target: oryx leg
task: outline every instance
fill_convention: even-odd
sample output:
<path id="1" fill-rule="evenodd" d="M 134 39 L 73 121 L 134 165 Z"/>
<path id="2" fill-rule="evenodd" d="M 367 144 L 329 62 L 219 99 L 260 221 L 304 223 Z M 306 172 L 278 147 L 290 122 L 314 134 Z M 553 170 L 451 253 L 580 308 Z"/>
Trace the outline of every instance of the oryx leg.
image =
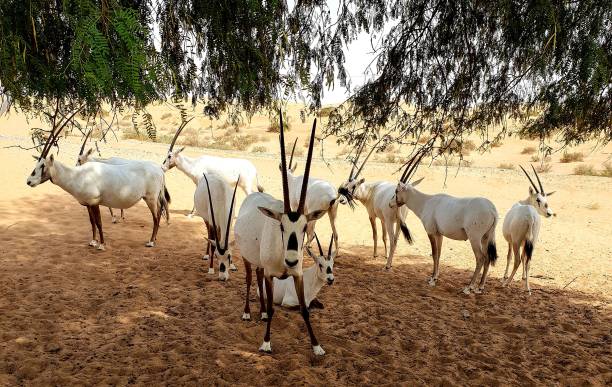
<path id="1" fill-rule="evenodd" d="M 215 246 L 213 245 L 209 241 L 209 265 L 208 274 L 214 274 L 214 268 L 213 266 L 214 262 L 214 258 Z M 213 227 L 209 226 L 208 228 L 207 226 L 208 235 L 208 239 L 211 240 L 216 240 L 216 234 Z"/>
<path id="2" fill-rule="evenodd" d="M 105 250 L 103 232 L 102 227 L 102 223 L 99 205 L 94 205 L 96 206 L 91 206 L 92 212 L 92 214 L 99 232 L 100 238 L 100 242 L 97 247 L 98 250 Z"/>
<path id="3" fill-rule="evenodd" d="M 530 263 L 531 259 L 527 258 L 525 250 L 523 250 L 523 260 L 522 258 L 524 268 L 525 276 L 525 283 L 526 289 L 528 292 L 530 296 L 531 294 L 531 290 L 529 284 L 529 273 Z"/>
<path id="4" fill-rule="evenodd" d="M 397 245 L 399 237 L 400 227 L 400 223 L 399 220 L 396 224 L 395 231 L 393 229 L 393 224 L 390 222 L 386 224 L 387 228 L 387 232 L 390 236 L 390 249 L 389 254 L 387 258 L 387 263 L 384 269 L 390 270 L 392 266 L 392 262 L 393 258 Z"/>
<path id="5" fill-rule="evenodd" d="M 117 220 L 115 216 L 111 207 L 108 207 L 111 217 L 112 224 L 113 223 L 117 223 Z"/>
<path id="6" fill-rule="evenodd" d="M 323 355 L 326 353 L 319 344 L 316 338 L 311 325 L 309 318 L 309 311 L 305 302 L 303 276 L 293 276 L 294 283 L 300 306 L 300 311 L 305 323 L 306 324 L 314 354 L 317 355 Z"/>
<path id="7" fill-rule="evenodd" d="M 208 239 L 206 242 L 205 255 L 204 253 L 203 260 L 205 260 L 205 261 L 209 259 L 211 255 L 211 244 L 209 240 L 210 238 L 210 233 L 209 231 L 211 227 L 208 223 L 209 222 L 204 221 L 205 226 L 206 230 L 206 234 Z"/>
<path id="8" fill-rule="evenodd" d="M 262 321 L 267 321 L 268 317 L 266 310 L 264 292 L 264 268 L 256 268 L 257 286 L 258 286 L 260 305 L 260 313 Z M 273 298 L 273 295 L 269 296 Z"/>
<path id="9" fill-rule="evenodd" d="M 525 243 L 523 243 L 522 246 L 522 252 L 521 261 L 523 265 L 522 270 L 522 279 L 525 280 L 526 280 L 527 276 L 526 272 L 527 268 L 525 262 L 526 264 L 526 256 L 525 247 Z"/>
<path id="10" fill-rule="evenodd" d="M 123 223 L 125 220 L 124 213 L 124 209 L 119 210 L 121 211 L 121 213 L 120 218 Z"/>
<path id="11" fill-rule="evenodd" d="M 482 251 L 482 255 L 484 262 L 483 272 L 482 275 L 478 288 L 478 292 L 481 293 L 483 292 L 490 264 L 491 263 L 487 255 L 487 251 Z M 483 243 L 482 246 L 486 246 L 488 245 L 488 241 L 484 241 L 487 243 Z"/>
<path id="12" fill-rule="evenodd" d="M 272 352 L 271 345 L 271 337 L 270 333 L 271 325 L 274 313 L 273 304 L 273 280 L 271 277 L 265 276 L 265 280 L 267 300 L 267 310 L 268 318 L 266 327 L 266 331 L 262 345 L 260 346 L 259 350 L 265 352 L 270 353 Z"/>
<path id="13" fill-rule="evenodd" d="M 315 232 L 314 232 L 316 221 L 317 220 L 309 222 L 308 222 L 306 230 L 307 239 L 305 240 L 307 241 L 305 247 L 310 247 L 311 244 L 315 237 Z"/>
<path id="14" fill-rule="evenodd" d="M 195 210 L 195 203 L 194 206 L 193 206 L 191 211 L 190 212 L 187 216 L 188 218 L 192 218 L 194 216 L 196 208 Z"/>
<path id="15" fill-rule="evenodd" d="M 385 250 L 385 257 L 388 257 L 387 237 L 387 230 L 385 221 L 382 218 L 381 220 L 382 234 L 382 238 Z"/>
<path id="16" fill-rule="evenodd" d="M 432 275 L 428 282 L 430 286 L 435 286 L 438 279 L 439 273 L 439 263 L 441 252 L 443 237 L 441 234 L 428 234 L 428 239 L 429 237 L 432 253 L 432 258 L 433 262 Z"/>
<path id="17" fill-rule="evenodd" d="M 144 198 L 146 203 L 151 212 L 153 221 L 153 228 L 151 237 L 149 241 L 144 245 L 147 247 L 155 247 L 156 236 L 158 231 L 161 215 L 161 208 L 158 208 L 157 200 Z"/>
<path id="18" fill-rule="evenodd" d="M 376 258 L 377 256 L 377 236 L 376 221 L 375 223 L 376 218 L 370 216 L 369 218 L 372 230 L 373 239 L 374 245 L 373 250 L 374 248 L 373 257 Z"/>
<path id="19" fill-rule="evenodd" d="M 338 235 L 335 224 L 337 216 L 337 210 L 338 206 L 336 201 L 330 208 L 328 211 L 328 215 L 329 219 L 335 246 L 336 250 L 336 258 L 339 254 L 338 239 Z"/>
<path id="20" fill-rule="evenodd" d="M 96 238 L 96 224 L 92 209 L 90 206 L 86 206 L 88 213 L 92 229 L 92 239 L 89 243 L 89 246 L 95 247 L 99 244 Z"/>
<path id="21" fill-rule="evenodd" d="M 506 285 L 510 284 L 511 283 L 516 272 L 521 262 L 520 261 L 520 246 L 519 244 L 515 242 L 512 246 L 514 254 L 514 266 L 511 274 L 507 281 L 506 280 Z"/>
<path id="22" fill-rule="evenodd" d="M 480 238 L 476 239 L 477 238 L 470 238 L 470 242 L 476 261 L 476 267 L 473 275 L 468 287 L 464 288 L 463 292 L 468 294 L 472 291 L 479 293 L 475 288 L 475 284 L 478 277 L 484 264 L 486 257 L 482 254 L 480 246 L 481 245 Z"/>
<path id="23" fill-rule="evenodd" d="M 251 320 L 250 313 L 250 291 L 252 279 L 252 270 L 251 263 L 245 259 L 243 259 L 244 264 L 245 268 L 246 290 L 245 305 L 242 317 L 242 320 L 247 321 Z"/>
<path id="24" fill-rule="evenodd" d="M 507 262 L 507 263 L 503 278 L 502 284 L 504 284 L 506 281 L 508 277 L 508 272 L 512 255 L 512 246 L 510 242 L 508 243 Z"/>

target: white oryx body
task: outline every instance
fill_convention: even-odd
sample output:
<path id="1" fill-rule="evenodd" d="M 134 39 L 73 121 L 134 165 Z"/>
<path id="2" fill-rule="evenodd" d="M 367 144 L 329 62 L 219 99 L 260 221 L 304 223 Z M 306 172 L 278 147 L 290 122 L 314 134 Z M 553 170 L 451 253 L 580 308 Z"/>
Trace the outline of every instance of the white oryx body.
<path id="1" fill-rule="evenodd" d="M 223 178 L 213 173 L 209 173 L 199 181 L 194 196 L 195 215 L 202 217 L 208 230 L 208 237 L 209 241 L 213 240 L 217 246 L 224 246 L 228 245 L 225 234 L 226 230 L 231 226 L 231 221 L 230 217 L 233 209 L 234 201 L 233 191 Z M 221 255 L 218 248 L 212 248 L 210 242 L 207 242 L 207 253 L 214 249 L 214 254 L 207 254 L 210 258 L 209 274 L 214 274 L 213 263 L 215 255 L 219 263 L 219 280 L 225 280 L 229 279 L 229 269 L 233 266 L 229 249 Z M 211 209 L 210 202 L 214 203 Z"/>
<path id="2" fill-rule="evenodd" d="M 514 204 L 505 217 L 503 225 L 503 235 L 508 243 L 507 263 L 504 275 L 503 287 L 511 283 L 518 267 L 523 263 L 523 278 L 525 281 L 526 290 L 531 294 L 529 283 L 529 272 L 530 264 L 535 245 L 538 239 L 541 226 L 541 216 L 550 217 L 555 215 L 549 206 L 547 198 L 555 192 L 545 193 L 538 175 L 534 168 L 535 175 L 540 185 L 539 190 L 535 185 L 525 170 L 521 167 L 533 185 L 529 187 L 529 194 L 527 198 Z M 514 253 L 514 267 L 509 278 L 508 273 L 512 253 Z"/>
<path id="3" fill-rule="evenodd" d="M 160 167 L 154 164 L 131 163 L 116 165 L 98 162 L 89 162 L 81 166 L 72 167 L 62 164 L 51 156 L 41 159 L 37 164 L 32 174 L 28 179 L 28 185 L 33 187 L 49 179 L 70 194 L 81 204 L 88 207 L 104 206 L 122 209 L 130 208 L 142 199 L 146 202 L 153 215 L 154 223 L 153 234 L 147 246 L 154 246 L 161 213 L 165 211 L 167 219 L 169 197 L 165 185 L 164 174 Z M 100 220 L 95 219 L 96 214 L 90 214 L 94 236 L 90 244 L 104 250 L 104 243 Z M 98 244 L 95 236 L 94 219 L 100 232 L 100 243 Z M 98 207 L 96 216 L 100 216 Z"/>
<path id="4" fill-rule="evenodd" d="M 303 260 L 303 243 L 308 223 L 324 215 L 325 211 L 317 211 L 308 213 L 304 211 L 308 185 L 316 125 L 316 118 L 312 128 L 302 188 L 297 209 L 293 210 L 290 203 L 282 117 L 282 112 L 280 116 L 281 171 L 283 186 L 283 201 L 277 200 L 267 193 L 254 192 L 247 196 L 240 209 L 234 228 L 235 238 L 240 250 L 245 266 L 247 288 L 243 316 L 243 320 L 250 320 L 249 297 L 253 265 L 256 269 L 260 299 L 262 319 L 267 319 L 266 333 L 260 351 L 271 352 L 270 329 L 274 311 L 273 297 L 267 297 L 267 305 L 265 314 L 262 283 L 265 278 L 266 294 L 273 295 L 274 278 L 284 279 L 291 276 L 294 282 L 302 316 L 306 325 L 314 354 L 321 355 L 325 353 L 317 341 L 309 320 L 309 312 L 305 302 L 304 291 L 304 282 L 302 266 Z"/>
<path id="5" fill-rule="evenodd" d="M 413 184 L 400 181 L 396 188 L 396 196 L 390 201 L 389 206 L 394 207 L 406 205 L 421 221 L 428 235 L 432 248 L 432 255 L 434 262 L 433 272 L 429 282 L 430 286 L 435 286 L 439 272 L 439 262 L 443 236 L 455 240 L 469 240 L 476 258 L 476 268 L 469 286 L 464 289 L 465 294 L 473 291 L 480 294 L 484 288 L 489 265 L 495 262 L 497 257 L 495 243 L 495 229 L 498 219 L 498 214 L 496 208 L 490 200 L 481 197 L 463 198 L 458 198 L 445 194 L 428 195 L 417 190 L 414 186 L 419 183 L 422 179 Z M 474 287 L 476 280 L 483 266 L 484 270 L 478 289 Z"/>

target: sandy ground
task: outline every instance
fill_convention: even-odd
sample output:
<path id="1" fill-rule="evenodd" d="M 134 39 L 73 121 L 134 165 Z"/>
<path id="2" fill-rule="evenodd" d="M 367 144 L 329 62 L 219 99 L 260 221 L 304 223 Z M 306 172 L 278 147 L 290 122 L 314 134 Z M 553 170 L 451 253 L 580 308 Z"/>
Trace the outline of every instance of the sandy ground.
<path id="1" fill-rule="evenodd" d="M 546 189 L 558 191 L 549 201 L 558 217 L 544 220 L 531 271 L 533 295 L 529 297 L 518 280 L 509 288 L 500 287 L 507 249 L 499 226 L 497 236 L 500 259 L 491 272 L 485 295 L 458 294 L 473 272 L 474 259 L 466 242 L 445 241 L 439 285 L 432 289 L 426 282 L 432 267 L 428 239 L 414 214 L 407 218 L 416 240 L 414 247 L 400 242 L 392 273 L 383 271 L 382 242 L 377 259 L 372 257 L 371 231 L 364 208 L 339 208 L 340 255 L 335 265 L 336 283 L 323 289 L 319 297 L 326 309 L 313 311 L 313 326 L 327 354 L 323 359 L 312 357 L 304 324 L 297 312 L 277 308 L 272 330 L 273 355 L 257 353 L 266 326 L 259 321 L 240 321 L 245 293 L 243 264 L 227 283 L 220 283 L 215 275 L 208 275 L 202 258 L 204 229 L 201 220 L 184 217 L 192 205 L 194 183 L 175 169 L 166 174 L 172 201 L 171 226 L 162 225 L 155 249 L 143 247 L 150 234 L 150 214 L 143 203 L 127 211 L 127 222 L 112 225 L 107 211 L 103 212 L 108 251 L 98 253 L 87 246 L 91 232 L 85 209 L 50 181 L 32 190 L 24 183 L 34 164 L 28 152 L 4 146 L 29 144 L 24 118 L 16 115 L 0 119 L 0 187 L 0 385 L 135 384 L 196 384 L 247 385 L 282 384 L 493 385 L 520 384 L 604 385 L 612 383 L 612 264 L 611 179 L 568 175 L 576 164 L 560 164 L 553 155 L 551 173 L 541 175 Z M 528 184 L 520 172 L 495 168 L 500 162 L 529 163 L 529 156 L 520 154 L 521 148 L 534 143 L 512 138 L 488 154 L 472 156 L 474 167 L 450 172 L 446 180 L 444 167 L 421 168 L 417 175 L 427 177 L 420 187 L 425 192 L 445 192 L 459 196 L 481 195 L 491 198 L 502 217 L 515 201 L 525 197 Z M 276 157 L 268 153 L 207 151 L 212 154 L 248 157 L 257 167 L 266 190 L 279 197 L 281 190 Z M 161 161 L 167 145 L 127 141 L 103 145 L 104 154 Z M 326 144 L 331 167 L 316 159 L 312 174 L 339 184 L 348 174 L 347 164 L 332 157 L 342 147 Z M 364 173 L 366 178 L 395 180 L 395 164 L 371 163 Z M 79 145 L 78 138 L 67 138 L 58 159 L 72 164 Z M 591 144 L 581 148 L 587 155 L 585 162 L 598 166 L 609 158 L 610 146 L 588 154 Z M 265 133 L 264 117 L 241 130 Z M 329 239 L 329 224 L 324 218 L 316 228 L 324 241 Z M 297 121 L 291 134 L 305 138 L 305 129 Z M 274 135 L 268 134 L 268 150 L 275 152 Z M 205 150 L 188 148 L 186 153 L 195 156 Z M 257 316 L 257 302 L 251 304 Z"/>

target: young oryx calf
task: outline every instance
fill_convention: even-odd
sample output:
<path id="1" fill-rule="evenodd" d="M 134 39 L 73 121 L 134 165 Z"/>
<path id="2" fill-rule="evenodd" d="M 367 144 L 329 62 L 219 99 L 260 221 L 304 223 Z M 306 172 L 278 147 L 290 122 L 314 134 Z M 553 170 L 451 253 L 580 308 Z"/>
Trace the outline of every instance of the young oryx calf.
<path id="1" fill-rule="evenodd" d="M 336 222 L 338 205 L 337 198 L 337 191 L 330 183 L 324 180 L 310 177 L 308 181 L 308 188 L 304 211 L 307 213 L 320 210 L 325 211 L 328 215 L 332 231 L 332 234 L 336 249 L 338 251 L 338 237 L 335 222 Z M 304 176 L 295 176 L 294 174 L 297 168 L 297 162 L 293 164 L 293 157 L 298 138 L 295 139 L 292 150 L 288 167 L 287 175 L 290 193 L 291 208 L 298 208 L 300 189 L 302 185 Z M 307 232 L 307 241 L 306 245 L 309 246 L 314 238 L 314 232 L 316 220 L 308 223 Z"/>
<path id="2" fill-rule="evenodd" d="M 503 225 L 503 233 L 504 237 L 508 243 L 507 264 L 504 276 L 503 286 L 508 285 L 512 280 L 518 267 L 523 263 L 523 278 L 525 281 L 526 290 L 531 294 L 529 283 L 529 268 L 535 244 L 538 238 L 541 224 L 541 219 L 540 214 L 547 217 L 550 217 L 555 215 L 549 207 L 547 199 L 553 192 L 545 193 L 544 189 L 535 168 L 532 168 L 539 184 L 539 189 L 535 184 L 525 169 L 521 165 L 521 168 L 529 180 L 531 184 L 529 188 L 529 197 L 514 204 L 505 217 Z M 514 266 L 509 279 L 508 274 L 512 252 L 514 252 Z M 522 246 L 523 250 L 522 255 L 520 250 Z"/>
<path id="3" fill-rule="evenodd" d="M 331 237 L 329 247 L 325 256 L 318 238 L 315 233 L 316 242 L 319 250 L 319 255 L 316 255 L 306 246 L 307 253 L 314 259 L 316 263 L 303 271 L 304 287 L 304 294 L 306 306 L 310 307 L 312 302 L 316 299 L 317 295 L 325 284 L 332 285 L 334 281 L 333 269 L 336 252 L 332 254 L 333 236 Z M 294 282 L 289 278 L 282 280 L 274 277 L 274 291 L 273 300 L 275 304 L 281 305 L 287 307 L 294 307 L 300 304 L 295 289 Z M 318 308 L 323 306 L 317 301 Z"/>
<path id="4" fill-rule="evenodd" d="M 232 193 L 231 189 L 221 177 L 215 174 L 203 174 L 204 179 L 200 179 L 194 195 L 194 202 L 197 215 L 202 217 L 206 226 L 208 234 L 207 243 L 207 252 L 211 258 L 208 274 L 214 274 L 213 262 L 215 256 L 219 262 L 219 280 L 226 281 L 229 277 L 229 269 L 236 270 L 231 260 L 231 253 L 229 247 L 229 233 L 237 187 L 237 183 Z"/>
<path id="5" fill-rule="evenodd" d="M 148 165 L 140 163 L 133 163 L 117 165 L 95 162 L 87 163 L 81 166 L 73 167 L 65 165 L 54 159 L 53 155 L 47 155 L 52 145 L 57 139 L 61 130 L 59 130 L 49 136 L 33 171 L 26 181 L 29 186 L 34 187 L 49 180 L 69 193 L 81 204 L 87 207 L 92 228 L 92 239 L 89 245 L 101 250 L 105 249 L 99 205 L 103 206 L 124 209 L 131 207 L 142 199 L 146 202 L 152 214 L 153 220 L 153 230 L 151 238 L 146 244 L 147 247 L 154 247 L 161 217 L 164 213 L 168 221 L 168 205 L 170 198 L 165 185 L 164 174 L 160 167 L 154 164 Z M 100 238 L 99 243 L 96 237 L 96 227 L 99 232 Z"/>
<path id="6" fill-rule="evenodd" d="M 476 259 L 476 267 L 471 282 L 463 291 L 468 294 L 472 291 L 480 294 L 484 289 L 486 278 L 490 264 L 494 264 L 497 257 L 495 241 L 495 229 L 498 219 L 498 213 L 492 202 L 485 198 L 478 197 L 472 198 L 457 198 L 444 194 L 429 195 L 422 193 L 415 188 L 423 179 L 417 181 L 411 184 L 409 180 L 415 171 L 425 152 L 416 155 L 409 161 L 397 186 L 395 196 L 388 206 L 395 207 L 406 205 L 421 221 L 428 235 L 432 247 L 433 269 L 429 284 L 434 287 L 438 278 L 440 257 L 443 237 L 458 240 L 469 240 Z M 483 274 L 478 288 L 474 287 L 476 280 L 484 265 Z"/>
<path id="7" fill-rule="evenodd" d="M 249 297 L 252 273 L 251 266 L 256 266 L 259 292 L 263 295 L 262 280 L 265 276 L 266 294 L 273 295 L 273 278 L 285 279 L 290 276 L 293 278 L 301 313 L 307 327 L 314 355 L 324 355 L 324 351 L 318 343 L 310 323 L 309 314 L 305 299 L 303 271 L 303 243 L 308 222 L 318 219 L 326 213 L 320 210 L 308 213 L 304 211 L 307 192 L 316 126 L 316 118 L 312 128 L 299 204 L 296 210 L 292 210 L 290 203 L 284 140 L 284 132 L 281 112 L 280 123 L 281 170 L 283 188 L 283 201 L 277 200 L 268 194 L 255 192 L 247 196 L 240 209 L 235 225 L 235 237 L 245 265 L 247 287 L 243 320 L 250 320 Z M 267 314 L 264 316 L 262 304 L 262 318 L 267 317 L 266 333 L 260 351 L 271 352 L 270 332 L 272 319 L 274 314 L 273 297 L 267 297 Z"/>
<path id="8" fill-rule="evenodd" d="M 366 183 L 364 178 L 359 179 L 358 177 L 375 147 L 370 151 L 355 174 L 355 166 L 363 148 L 363 144 L 358 151 L 347 181 L 343 182 L 338 191 L 341 203 L 346 204 L 353 208 L 355 199 L 362 203 L 367 210 L 372 230 L 373 244 L 373 256 L 377 258 L 377 235 L 376 218 L 380 219 L 382 227 L 382 238 L 384 245 L 387 262 L 385 266 L 387 270 L 391 269 L 394 253 L 397 246 L 400 230 L 408 243 L 413 244 L 412 236 L 405 222 L 408 211 L 405 207 L 395 208 L 391 208 L 388 204 L 395 194 L 396 185 L 393 183 L 377 181 L 379 182 Z M 387 245 L 387 234 L 391 239 L 391 243 L 388 249 Z"/>

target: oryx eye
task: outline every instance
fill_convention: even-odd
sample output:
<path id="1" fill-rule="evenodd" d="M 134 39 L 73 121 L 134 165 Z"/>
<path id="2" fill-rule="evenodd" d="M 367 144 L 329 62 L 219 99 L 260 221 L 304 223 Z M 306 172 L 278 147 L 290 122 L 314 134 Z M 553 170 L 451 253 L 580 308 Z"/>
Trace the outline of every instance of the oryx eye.
<path id="1" fill-rule="evenodd" d="M 545 208 L 548 208 L 548 204 L 545 204 Z"/>

